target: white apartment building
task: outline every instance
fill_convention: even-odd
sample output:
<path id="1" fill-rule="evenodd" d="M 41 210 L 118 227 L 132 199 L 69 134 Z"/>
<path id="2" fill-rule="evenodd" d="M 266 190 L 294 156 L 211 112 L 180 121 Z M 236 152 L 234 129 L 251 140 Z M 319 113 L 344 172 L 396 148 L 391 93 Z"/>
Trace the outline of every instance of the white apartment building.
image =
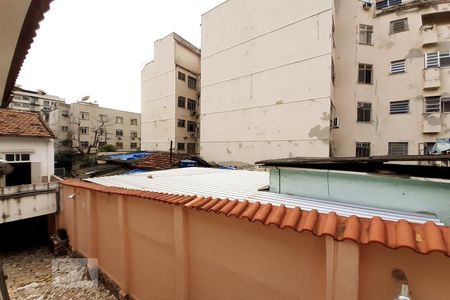
<path id="1" fill-rule="evenodd" d="M 450 0 L 419 1 L 415 0 L 347 1 L 322 0 L 310 1 L 284 0 L 278 1 L 228 0 L 202 16 L 202 60 L 201 155 L 205 160 L 254 162 L 258 160 L 299 156 L 358 156 L 427 154 L 437 138 L 450 138 L 450 31 Z"/>
<path id="2" fill-rule="evenodd" d="M 79 147 L 86 151 L 91 145 L 91 152 L 96 150 L 97 146 L 109 144 L 114 145 L 117 151 L 135 151 L 140 149 L 141 145 L 141 116 L 139 113 L 129 112 L 101 107 L 97 103 L 83 102 L 75 102 L 77 103 L 65 104 L 50 112 L 49 125 L 52 129 L 57 137 L 56 146 L 58 150 L 75 147 Z M 98 144 L 94 145 L 97 140 Z M 96 139 L 96 132 L 98 137 Z"/>
<path id="3" fill-rule="evenodd" d="M 172 141 L 172 149 L 181 153 L 195 154 L 199 152 L 199 117 L 198 110 L 200 105 L 199 98 L 200 64 L 200 50 L 173 32 L 164 38 L 156 41 L 154 45 L 154 60 L 146 65 L 142 70 L 141 81 L 142 141 L 142 150 L 163 151 L 169 151 Z"/>
<path id="4" fill-rule="evenodd" d="M 48 123 L 49 113 L 50 111 L 57 108 L 61 105 L 65 104 L 65 99 L 61 98 L 57 96 L 47 94 L 45 91 L 41 90 L 33 91 L 24 89 L 20 87 L 16 86 L 13 90 L 13 95 L 12 100 L 9 105 L 9 108 L 17 110 L 24 111 L 40 112 Z"/>
<path id="5" fill-rule="evenodd" d="M 243 0 L 231 0 L 223 3 L 202 16 L 202 51 L 201 64 L 202 72 L 201 93 L 202 97 L 201 118 L 201 156 L 208 161 L 225 162 L 245 162 L 250 163 L 269 158 L 279 158 L 303 156 L 328 157 L 330 147 L 330 115 L 332 92 L 331 70 L 333 45 L 332 36 L 333 0 L 300 1 L 292 0 L 271 1 Z"/>

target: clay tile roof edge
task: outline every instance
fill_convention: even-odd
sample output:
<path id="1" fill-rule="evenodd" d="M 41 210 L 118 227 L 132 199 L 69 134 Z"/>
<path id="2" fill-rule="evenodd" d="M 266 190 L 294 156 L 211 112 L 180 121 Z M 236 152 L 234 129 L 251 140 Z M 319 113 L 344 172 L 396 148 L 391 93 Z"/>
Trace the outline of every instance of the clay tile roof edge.
<path id="1" fill-rule="evenodd" d="M 252 222 L 257 221 L 265 226 L 274 225 L 281 229 L 289 228 L 298 232 L 308 231 L 318 237 L 329 236 L 339 241 L 348 240 L 365 245 L 377 243 L 391 249 L 408 248 L 420 254 L 427 254 L 438 252 L 450 257 L 450 227 L 427 223 L 423 224 L 413 224 L 403 220 L 396 222 L 383 220 L 377 216 L 371 219 L 365 219 L 354 216 L 348 217 L 338 216 L 333 212 L 327 214 L 319 213 L 315 210 L 308 212 L 302 213 L 301 207 L 291 208 L 281 207 L 277 205 L 262 205 L 255 203 L 241 204 L 247 200 L 212 199 L 212 198 L 175 195 L 171 197 L 167 194 L 134 190 L 121 188 L 114 188 L 84 181 L 72 180 L 63 180 L 61 185 L 82 188 L 110 194 L 125 195 L 148 199 L 169 204 L 180 205 L 186 208 L 195 208 L 200 211 L 211 212 L 229 217 L 233 216 L 240 220 L 246 220 Z"/>

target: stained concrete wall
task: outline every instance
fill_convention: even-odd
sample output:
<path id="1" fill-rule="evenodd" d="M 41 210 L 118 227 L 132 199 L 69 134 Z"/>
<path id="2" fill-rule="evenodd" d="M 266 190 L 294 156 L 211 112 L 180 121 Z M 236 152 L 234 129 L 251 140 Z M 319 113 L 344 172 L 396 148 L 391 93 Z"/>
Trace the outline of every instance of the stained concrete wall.
<path id="1" fill-rule="evenodd" d="M 301 233 L 237 219 L 133 197 L 112 195 L 63 185 L 61 201 L 62 209 L 58 219 L 58 226 L 67 229 L 72 247 L 87 257 L 98 258 L 99 267 L 119 285 L 122 295 L 128 294 L 137 299 L 352 299 L 393 299 L 400 286 L 391 276 L 391 270 L 401 268 L 410 280 L 410 287 L 414 299 L 447 299 L 450 295 L 446 282 L 450 279 L 450 260 L 441 254 L 420 255 L 408 249 L 392 250 L 375 244 L 364 246 L 351 242 L 338 242 L 329 237 L 316 237 L 308 233 Z M 68 198 L 75 193 L 75 199 Z"/>
<path id="2" fill-rule="evenodd" d="M 50 176 L 54 174 L 54 139 L 40 138 L 14 137 L 1 137 L 0 148 L 0 159 L 5 159 L 5 154 L 30 154 L 31 169 L 32 183 L 50 182 Z M 0 186 L 4 186 L 4 177 L 0 179 Z M 14 165 L 14 162 L 10 163 Z"/>
<path id="3" fill-rule="evenodd" d="M 201 146 L 200 154 L 205 159 L 218 162 L 241 162 L 252 163 L 260 159 L 299 156 L 328 156 L 329 152 L 331 64 L 332 1 L 324 0 L 309 2 L 289 0 L 271 2 L 232 0 L 224 3 L 202 16 L 202 21 Z"/>
<path id="4" fill-rule="evenodd" d="M 187 132 L 187 128 L 177 128 L 177 120 L 182 119 L 186 121 L 197 121 L 196 115 L 191 115 L 187 109 L 179 108 L 177 104 L 178 96 L 182 96 L 186 97 L 186 108 L 188 98 L 198 101 L 199 97 L 197 90 L 188 89 L 188 75 L 199 80 L 200 72 L 200 50 L 176 34 L 172 33 L 162 39 L 156 41 L 154 45 L 154 61 L 150 62 L 143 68 L 141 76 L 141 89 L 142 133 L 142 150 L 152 150 L 169 151 L 170 147 L 170 141 L 173 141 L 176 150 L 177 143 L 198 143 L 198 137 L 192 136 Z M 178 80 L 178 72 L 183 72 L 186 76 L 186 81 Z"/>
<path id="5" fill-rule="evenodd" d="M 411 8 L 404 10 L 395 8 L 386 13 L 375 12 L 374 6 L 368 10 L 363 10 L 361 1 L 335 1 L 335 48 L 333 52 L 336 76 L 333 100 L 334 107 L 333 116 L 340 116 L 340 128 L 332 130 L 332 151 L 335 156 L 355 156 L 356 142 L 371 142 L 371 155 L 388 155 L 388 142 L 409 142 L 408 154 L 419 154 L 419 143 L 433 142 L 438 138 L 450 136 L 450 117 L 448 113 L 438 114 L 437 122 L 441 125 L 441 130 L 435 133 L 423 133 L 424 119 L 424 97 L 446 95 L 450 94 L 450 74 L 448 68 L 436 69 L 441 82 L 440 87 L 432 89 L 425 89 L 424 54 L 439 51 L 450 52 L 450 18 L 437 25 L 437 44 L 422 46 L 426 33 L 421 30 L 423 15 L 448 11 L 450 7 L 449 1 L 435 1 L 435 5 L 410 4 Z M 373 64 L 374 76 L 373 84 L 357 84 L 358 63 Z M 357 122 L 357 102 L 372 102 L 372 119 L 370 123 Z M 359 24 L 373 25 L 373 45 L 364 45 L 359 43 Z M 410 100 L 410 112 L 405 114 L 389 114 L 390 101 Z M 408 18 L 408 31 L 390 34 L 390 21 Z M 390 61 L 406 59 L 406 73 L 390 75 Z"/>

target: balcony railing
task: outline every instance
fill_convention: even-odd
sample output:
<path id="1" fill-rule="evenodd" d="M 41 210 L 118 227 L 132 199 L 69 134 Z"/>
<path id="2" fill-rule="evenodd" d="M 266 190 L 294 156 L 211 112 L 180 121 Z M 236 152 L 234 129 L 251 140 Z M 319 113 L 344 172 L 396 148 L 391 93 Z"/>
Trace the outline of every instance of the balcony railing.
<path id="1" fill-rule="evenodd" d="M 393 6 L 398 5 L 403 3 L 403 0 L 384 0 L 380 1 L 377 1 L 376 4 L 376 9 L 380 10 L 383 9 Z"/>

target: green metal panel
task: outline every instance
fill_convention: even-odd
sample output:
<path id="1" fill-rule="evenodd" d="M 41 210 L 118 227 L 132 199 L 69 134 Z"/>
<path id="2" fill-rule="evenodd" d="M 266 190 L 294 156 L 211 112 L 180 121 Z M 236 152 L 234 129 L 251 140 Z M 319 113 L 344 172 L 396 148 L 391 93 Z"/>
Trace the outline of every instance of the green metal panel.
<path id="1" fill-rule="evenodd" d="M 270 190 L 274 192 L 346 203 L 363 205 L 380 208 L 413 212 L 423 212 L 435 214 L 445 225 L 450 225 L 450 181 L 419 178 L 404 178 L 396 176 L 370 174 L 351 172 L 304 169 L 272 169 L 270 175 Z"/>

